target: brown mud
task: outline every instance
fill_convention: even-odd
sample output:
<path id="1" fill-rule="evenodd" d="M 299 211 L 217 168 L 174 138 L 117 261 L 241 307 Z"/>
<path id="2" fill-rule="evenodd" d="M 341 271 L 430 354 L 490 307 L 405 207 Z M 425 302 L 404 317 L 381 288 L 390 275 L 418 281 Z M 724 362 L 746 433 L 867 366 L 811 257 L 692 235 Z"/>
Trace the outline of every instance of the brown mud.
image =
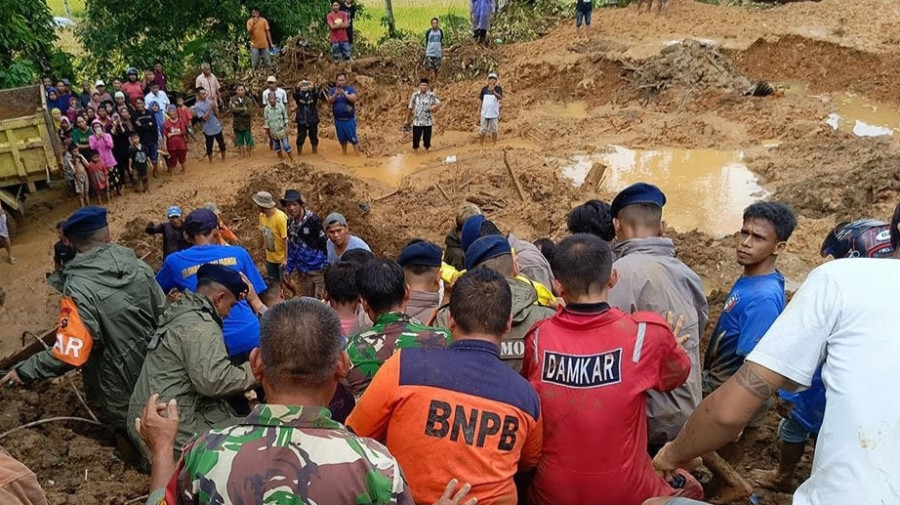
<path id="1" fill-rule="evenodd" d="M 188 211 L 212 200 L 220 206 L 225 221 L 259 261 L 257 214 L 249 196 L 262 189 L 278 195 L 288 188 L 300 189 L 320 216 L 337 210 L 346 216 L 354 233 L 364 238 L 377 254 L 393 256 L 413 237 L 442 242 L 461 201 L 477 202 L 502 230 L 530 239 L 565 236 L 565 213 L 588 198 L 610 199 L 615 191 L 606 178 L 577 187 L 561 173 L 575 156 L 591 156 L 617 146 L 635 150 L 663 149 L 736 151 L 770 197 L 790 204 L 798 214 L 798 227 L 779 263 L 792 291 L 822 259 L 817 252 L 822 240 L 836 221 L 869 217 L 888 219 L 900 189 L 897 143 L 891 138 L 859 138 L 824 124 L 835 103 L 831 95 L 850 91 L 900 108 L 895 88 L 900 50 L 900 10 L 890 0 L 800 2 L 765 10 L 722 7 L 682 0 L 672 0 L 669 18 L 636 14 L 635 9 L 598 9 L 591 38 L 576 39 L 571 21 L 563 23 L 538 40 L 486 50 L 466 45 L 449 51 L 446 76 L 434 88 L 446 106 L 437 114 L 432 153 L 412 154 L 409 133 L 401 131 L 412 86 L 421 67 L 419 49 L 398 44 L 352 64 L 351 79 L 360 89 L 359 123 L 364 156 L 340 155 L 330 120 L 323 108 L 319 154 L 302 153 L 296 164 L 281 163 L 265 145 L 258 145 L 252 158 L 243 160 L 231 152 L 224 163 L 203 161 L 201 142 L 192 143 L 187 172 L 151 179 L 151 193 L 115 198 L 109 207 L 112 235 L 156 268 L 161 263 L 160 238 L 143 234 L 147 221 L 164 219 L 165 208 L 176 203 Z M 106 431 L 79 422 L 55 422 L 1 437 L 0 444 L 36 471 L 53 504 L 121 504 L 145 493 L 146 478 L 121 462 Z M 19 348 L 22 331 L 38 332 L 54 325 L 58 298 L 43 281 L 50 267 L 55 222 L 70 213 L 76 205 L 58 188 L 32 195 L 28 217 L 13 245 L 19 264 L 0 263 L 0 282 L 8 296 L 0 311 L 0 355 Z M 681 258 L 703 278 L 709 294 L 711 329 L 731 284 L 741 272 L 735 262 L 733 237 L 676 228 L 670 232 Z M 86 415 L 65 380 L 47 382 L 25 391 L 0 391 L 0 433 L 36 419 L 59 415 Z M 498 70 L 505 93 L 499 145 L 479 147 L 476 134 L 479 90 L 487 71 Z M 339 69 L 297 48 L 282 58 L 276 73 L 290 88 L 303 76 L 324 84 Z M 741 472 L 774 468 L 777 458 L 774 412 L 735 466 Z M 813 94 L 780 93 L 762 98 L 741 96 L 743 82 L 803 82 Z M 673 188 L 667 215 L 691 208 L 690 192 Z M 790 495 L 757 490 L 761 503 L 790 504 Z M 264 76 L 246 76 L 254 96 L 258 96 Z M 262 138 L 261 124 L 253 126 L 258 143 Z M 800 469 L 809 473 L 809 454 Z M 677 46 L 685 37 L 700 41 Z"/>

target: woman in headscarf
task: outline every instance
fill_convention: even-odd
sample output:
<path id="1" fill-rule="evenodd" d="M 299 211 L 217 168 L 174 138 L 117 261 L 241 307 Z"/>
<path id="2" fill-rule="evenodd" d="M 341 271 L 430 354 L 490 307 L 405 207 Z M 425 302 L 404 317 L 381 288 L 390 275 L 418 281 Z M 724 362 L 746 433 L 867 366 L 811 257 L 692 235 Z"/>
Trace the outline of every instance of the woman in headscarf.
<path id="1" fill-rule="evenodd" d="M 73 96 L 69 98 L 69 108 L 64 114 L 68 119 L 73 125 L 81 109 L 79 102 L 78 97 Z"/>
<path id="2" fill-rule="evenodd" d="M 61 111 L 57 108 L 52 108 L 50 111 L 51 117 L 53 121 L 54 130 L 58 130 L 60 127 L 60 123 L 63 116 Z"/>
<path id="3" fill-rule="evenodd" d="M 111 135 L 105 131 L 103 124 L 99 121 L 95 120 L 92 125 L 93 134 L 89 137 L 90 147 L 100 155 L 100 160 L 107 169 L 108 173 L 107 180 L 110 188 L 116 191 L 117 195 L 121 196 L 122 181 L 113 152 L 114 143 Z"/>
<path id="4" fill-rule="evenodd" d="M 60 120 L 60 126 L 58 130 L 58 135 L 65 153 L 67 151 L 68 146 L 72 140 L 73 127 L 71 122 L 68 117 L 64 116 Z"/>

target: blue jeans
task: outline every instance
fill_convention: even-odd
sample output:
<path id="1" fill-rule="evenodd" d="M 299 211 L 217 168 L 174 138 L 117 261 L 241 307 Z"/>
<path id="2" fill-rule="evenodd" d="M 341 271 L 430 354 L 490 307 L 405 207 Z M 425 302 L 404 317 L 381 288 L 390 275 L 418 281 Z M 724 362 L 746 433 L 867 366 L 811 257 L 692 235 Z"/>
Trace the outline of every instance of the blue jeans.
<path id="1" fill-rule="evenodd" d="M 680 497 L 675 497 L 668 501 L 667 501 L 665 505 L 710 505 L 706 502 L 703 502 L 691 499 Z"/>
<path id="2" fill-rule="evenodd" d="M 795 421 L 791 419 L 782 418 L 778 426 L 777 435 L 782 441 L 793 444 L 804 443 L 809 439 L 811 433 L 805 429 Z"/>
<path id="3" fill-rule="evenodd" d="M 350 46 L 349 42 L 339 42 L 331 43 L 332 50 L 333 56 L 333 61 L 336 62 L 341 61 L 342 57 L 347 61 L 351 61 L 350 50 Z"/>

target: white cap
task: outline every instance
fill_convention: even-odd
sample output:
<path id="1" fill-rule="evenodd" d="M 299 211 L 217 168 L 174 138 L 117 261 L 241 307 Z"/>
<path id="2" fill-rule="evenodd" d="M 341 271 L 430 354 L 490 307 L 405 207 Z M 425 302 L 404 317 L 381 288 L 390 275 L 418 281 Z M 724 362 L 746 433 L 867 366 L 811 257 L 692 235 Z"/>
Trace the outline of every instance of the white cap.
<path id="1" fill-rule="evenodd" d="M 268 77 L 266 82 L 269 83 L 273 82 L 277 82 L 277 78 L 273 75 L 268 76 Z"/>
<path id="2" fill-rule="evenodd" d="M 498 77 L 496 73 L 492 72 L 488 75 L 489 80 L 491 78 L 497 79 Z"/>
<path id="3" fill-rule="evenodd" d="M 105 88 L 105 84 L 103 80 L 97 80 L 94 85 L 96 87 L 104 86 Z"/>

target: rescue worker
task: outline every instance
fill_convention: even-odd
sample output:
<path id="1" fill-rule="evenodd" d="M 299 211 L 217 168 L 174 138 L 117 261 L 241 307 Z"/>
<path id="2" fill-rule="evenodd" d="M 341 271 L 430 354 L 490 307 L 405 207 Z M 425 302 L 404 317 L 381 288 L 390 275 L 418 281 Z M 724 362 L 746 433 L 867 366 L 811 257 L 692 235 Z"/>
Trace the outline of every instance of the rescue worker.
<path id="1" fill-rule="evenodd" d="M 667 198 L 659 188 L 651 184 L 637 183 L 621 191 L 612 201 L 611 210 L 617 242 L 614 247 L 616 258 L 613 267 L 618 273 L 618 281 L 609 294 L 609 304 L 627 313 L 638 311 L 653 312 L 664 316 L 668 312 L 684 317 L 683 329 L 691 336 L 682 344 L 691 359 L 691 371 L 686 383 L 667 393 L 649 391 L 647 404 L 648 426 L 648 438 L 652 453 L 676 436 L 687 419 L 702 399 L 700 349 L 700 339 L 708 321 L 708 304 L 700 277 L 676 257 L 673 240 L 663 237 L 666 227 L 661 215 Z"/>
<path id="2" fill-rule="evenodd" d="M 689 376 L 691 365 L 688 355 L 680 346 L 665 320 L 651 312 L 626 313 L 609 305 L 609 292 L 618 280 L 616 270 L 612 270 L 613 254 L 607 243 L 595 235 L 577 234 L 564 238 L 555 248 L 552 264 L 556 278 L 555 287 L 567 304 L 552 317 L 537 324 L 527 335 L 522 373 L 536 390 L 541 399 L 545 436 L 543 451 L 529 493 L 529 502 L 535 505 L 568 505 L 590 503 L 594 505 L 639 505 L 648 498 L 676 495 L 702 499 L 700 484 L 686 472 L 680 472 L 682 488 L 677 489 L 655 474 L 647 450 L 646 402 L 648 390 L 670 391 L 680 386 Z"/>
<path id="3" fill-rule="evenodd" d="M 244 274 L 251 282 L 256 293 L 266 290 L 266 285 L 250 255 L 243 247 L 220 245 L 220 231 L 218 227 L 218 217 L 211 211 L 205 208 L 199 208 L 186 215 L 184 229 L 192 247 L 172 254 L 166 257 L 161 268 L 156 277 L 158 283 L 167 293 L 173 289 L 184 290 L 196 290 L 197 282 L 196 273 L 200 266 L 209 263 L 213 263 L 231 267 Z M 238 360 L 246 359 L 250 350 L 258 346 L 259 320 L 255 312 L 259 312 L 265 308 L 261 303 L 255 307 L 250 305 L 251 300 L 241 300 L 223 320 L 224 341 L 230 356 Z"/>
<path id="4" fill-rule="evenodd" d="M 82 368 L 85 391 L 89 399 L 98 402 L 109 424 L 124 435 L 129 398 L 140 373 L 149 340 L 166 305 L 165 295 L 154 279 L 152 268 L 136 257 L 133 250 L 111 242 L 106 209 L 99 207 L 83 207 L 67 218 L 63 234 L 78 253 L 63 269 L 48 276 L 48 283 L 62 294 L 57 341 L 52 349 L 38 353 L 18 365 L 1 380 L 4 385 L 29 384 L 36 380 L 57 377 L 76 367 Z"/>
<path id="5" fill-rule="evenodd" d="M 160 326 L 150 339 L 147 356 L 139 378 L 130 399 L 129 420 L 139 417 L 147 398 L 157 392 L 165 403 L 174 398 L 180 407 L 180 425 L 174 448 L 176 457 L 190 438 L 211 429 L 223 428 L 234 424 L 240 420 L 224 397 L 244 392 L 256 383 L 248 362 L 238 367 L 230 362 L 224 343 L 222 328 L 222 321 L 238 301 L 255 296 L 236 270 L 222 265 L 204 264 L 197 271 L 197 287 L 195 292 L 184 291 L 179 301 L 169 307 L 160 320 Z M 135 445 L 141 448 L 144 464 L 149 463 L 149 452 L 130 421 L 128 425 L 129 434 Z"/>
<path id="6" fill-rule="evenodd" d="M 503 275 L 509 285 L 512 294 L 511 317 L 512 321 L 510 331 L 504 337 L 501 344 L 501 359 L 516 371 L 521 369 L 525 348 L 524 339 L 526 334 L 537 322 L 550 317 L 555 313 L 554 309 L 534 304 L 537 300 L 537 294 L 531 285 L 517 280 L 517 272 L 509 242 L 501 235 L 489 235 L 478 239 L 468 247 L 466 254 L 466 265 L 468 270 L 479 268 L 493 269 Z M 439 309 L 435 318 L 434 325 L 440 327 L 449 327 L 450 305 L 445 305 Z"/>
<path id="7" fill-rule="evenodd" d="M 442 259 L 442 250 L 435 244 L 417 239 L 407 244 L 398 257 L 397 262 L 403 269 L 404 277 L 410 294 L 407 306 L 407 313 L 414 318 L 426 324 L 431 322 L 441 304 L 442 298 L 442 287 L 440 274 Z"/>
<path id="8" fill-rule="evenodd" d="M 486 269 L 474 269 L 464 274 L 455 285 L 450 305 L 453 342 L 448 349 L 406 348 L 389 358 L 381 368 L 347 420 L 347 424 L 355 433 L 382 441 L 397 459 L 409 481 L 416 503 L 432 503 L 440 497 L 446 483 L 453 475 L 472 485 L 472 493 L 480 504 L 512 504 L 517 502 L 517 491 L 513 478 L 516 473 L 533 469 L 541 453 L 542 441 L 541 408 L 538 396 L 529 384 L 500 360 L 500 344 L 510 327 L 512 296 L 507 279 L 497 272 Z"/>
<path id="9" fill-rule="evenodd" d="M 443 261 L 458 271 L 465 271 L 465 252 L 462 247 L 461 242 L 461 228 L 468 218 L 482 213 L 478 206 L 468 202 L 464 202 L 459 208 L 455 217 L 455 227 L 449 232 L 445 238 L 445 248 Z"/>
<path id="10" fill-rule="evenodd" d="M 615 238 L 615 228 L 613 224 L 613 218 L 610 204 L 600 200 L 592 199 L 572 209 L 567 216 L 567 226 L 568 230 L 571 234 L 582 233 L 588 233 L 599 237 L 611 244 Z"/>
<path id="11" fill-rule="evenodd" d="M 412 505 L 411 493 L 398 463 L 381 444 L 354 434 L 338 422 L 333 421 L 326 406 L 350 367 L 340 334 L 340 323 L 335 313 L 326 305 L 310 298 L 298 298 L 276 305 L 263 317 L 260 332 L 260 348 L 252 350 L 250 362 L 253 372 L 262 385 L 267 403 L 257 405 L 249 416 L 232 426 L 205 433 L 187 444 L 176 468 L 172 455 L 179 415 L 175 401 L 159 405 L 157 394 L 150 397 L 136 429 L 147 442 L 153 456 L 150 503 L 157 504 L 167 493 L 171 498 L 167 505 L 211 503 L 203 498 L 213 496 L 227 503 L 263 503 L 278 498 L 281 502 L 330 504 L 373 503 Z M 161 407 L 169 414 L 163 418 L 156 411 Z"/>
<path id="12" fill-rule="evenodd" d="M 360 267 L 356 276 L 356 286 L 361 296 L 363 308 L 374 323 L 368 330 L 349 338 L 347 348 L 351 364 L 347 379 L 349 389 L 357 398 L 364 393 L 375 374 L 385 361 L 400 349 L 410 347 L 446 347 L 450 342 L 450 333 L 447 329 L 429 327 L 414 319 L 405 312 L 409 296 L 409 289 L 406 285 L 402 268 L 391 259 L 374 259 Z"/>
<path id="13" fill-rule="evenodd" d="M 166 214 L 168 220 L 158 224 L 151 220 L 146 227 L 145 232 L 150 235 L 161 234 L 162 238 L 163 258 L 171 254 L 188 248 L 191 245 L 185 240 L 183 226 L 184 222 L 182 217 L 183 213 L 180 207 L 173 205 L 168 208 Z"/>

